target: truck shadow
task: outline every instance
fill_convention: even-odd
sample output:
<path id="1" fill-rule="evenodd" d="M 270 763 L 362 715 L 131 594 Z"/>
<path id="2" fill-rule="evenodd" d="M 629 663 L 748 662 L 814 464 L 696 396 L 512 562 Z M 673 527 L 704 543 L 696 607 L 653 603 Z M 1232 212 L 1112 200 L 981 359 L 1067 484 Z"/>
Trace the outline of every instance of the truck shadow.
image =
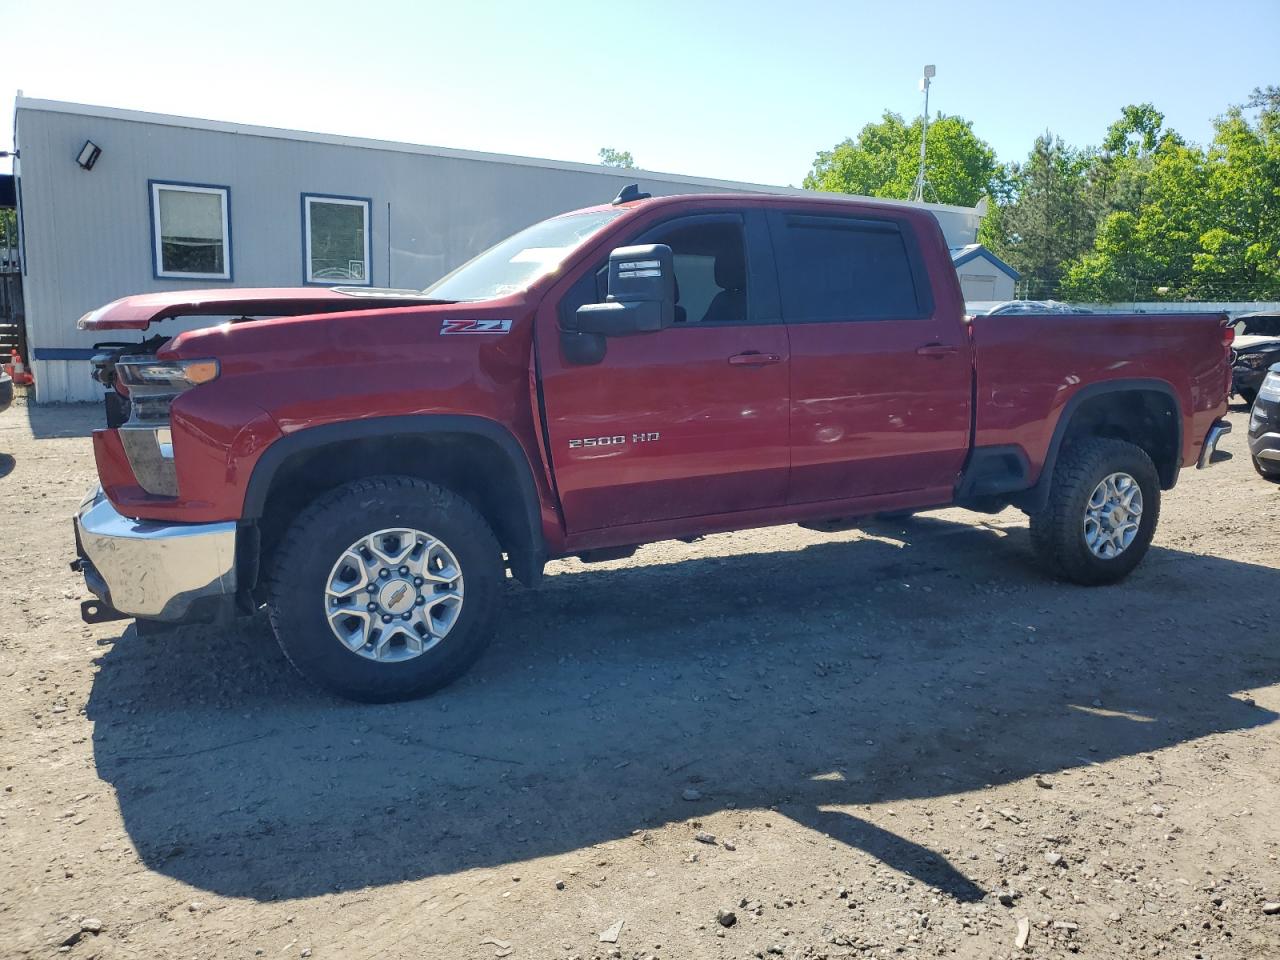
<path id="1" fill-rule="evenodd" d="M 204 890 L 261 900 L 305 897 L 566 853 L 717 810 L 769 808 L 965 901 L 988 893 L 939 851 L 865 821 L 851 807 L 951 795 L 1274 722 L 1276 714 L 1231 694 L 1280 681 L 1280 657 L 1259 630 L 1232 625 L 1244 615 L 1231 598 L 1276 595 L 1280 574 L 1269 568 L 1157 547 L 1125 586 L 1087 590 L 1048 582 L 1026 564 L 1026 533 L 918 517 L 794 550 L 743 553 L 596 572 L 570 562 L 539 591 L 511 590 L 503 637 L 468 677 L 428 700 L 375 708 L 335 701 L 296 681 L 261 622 L 221 634 L 202 628 L 139 638 L 131 628 L 103 655 L 88 705 L 98 774 L 114 787 L 128 833 L 148 867 Z M 749 532 L 724 540 L 730 550 L 754 543 Z"/>

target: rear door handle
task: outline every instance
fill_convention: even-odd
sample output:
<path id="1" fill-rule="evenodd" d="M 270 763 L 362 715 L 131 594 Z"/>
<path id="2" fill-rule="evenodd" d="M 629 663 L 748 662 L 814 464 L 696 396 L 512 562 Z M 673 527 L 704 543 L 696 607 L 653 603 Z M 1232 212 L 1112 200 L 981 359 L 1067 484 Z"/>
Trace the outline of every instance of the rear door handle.
<path id="1" fill-rule="evenodd" d="M 917 348 L 916 353 L 921 356 L 939 358 L 956 355 L 959 351 L 959 347 L 955 345 L 935 344 L 928 344 Z"/>
<path id="2" fill-rule="evenodd" d="M 767 354 L 756 351 L 748 351 L 728 357 L 728 364 L 738 366 L 763 366 L 775 364 L 782 362 L 782 356 L 774 354 Z"/>

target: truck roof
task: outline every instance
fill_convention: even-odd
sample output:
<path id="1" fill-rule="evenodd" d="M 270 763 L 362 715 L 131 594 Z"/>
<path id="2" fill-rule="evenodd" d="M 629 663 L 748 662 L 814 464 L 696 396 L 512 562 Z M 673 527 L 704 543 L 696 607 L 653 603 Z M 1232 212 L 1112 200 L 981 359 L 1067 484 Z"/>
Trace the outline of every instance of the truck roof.
<path id="1" fill-rule="evenodd" d="M 851 195 L 844 197 L 824 193 L 800 194 L 772 194 L 741 192 L 718 193 L 679 194 L 648 197 L 619 204 L 603 203 L 568 211 L 557 216 L 567 216 L 582 213 L 622 209 L 627 210 L 697 203 L 714 202 L 755 206 L 793 206 L 797 204 L 830 206 L 834 208 L 854 207 L 898 215 L 904 213 L 911 214 L 930 213 L 928 207 L 903 201 L 872 199 Z"/>

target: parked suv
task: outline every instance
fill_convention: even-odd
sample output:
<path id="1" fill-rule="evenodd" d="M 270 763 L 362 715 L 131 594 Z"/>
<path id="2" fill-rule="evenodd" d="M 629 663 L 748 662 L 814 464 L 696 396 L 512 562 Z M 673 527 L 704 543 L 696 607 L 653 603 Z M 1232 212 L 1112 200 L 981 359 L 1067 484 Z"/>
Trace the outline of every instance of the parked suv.
<path id="1" fill-rule="evenodd" d="M 1261 384 L 1251 410 L 1248 434 L 1248 440 L 1253 466 L 1263 478 L 1280 483 L 1280 363 L 1273 364 Z"/>
<path id="2" fill-rule="evenodd" d="M 177 621 L 266 608 L 280 645 L 300 672 L 340 695 L 373 701 L 417 696 L 451 681 L 480 655 L 494 626 L 505 574 L 534 585 L 549 558 L 616 559 L 646 542 L 783 523 L 814 525 L 955 504 L 990 513 L 1012 504 L 1030 514 L 1033 546 L 1052 573 L 1081 584 L 1115 583 L 1139 564 L 1154 535 L 1161 499 L 1185 466 L 1204 466 L 1225 431 L 1231 332 L 1222 314 L 967 316 L 939 223 L 925 208 L 827 198 L 720 195 L 650 198 L 632 186 L 611 203 L 547 219 L 503 241 L 422 292 L 337 289 L 183 291 L 124 298 L 82 318 L 86 330 L 139 331 L 174 315 L 241 316 L 215 327 L 103 348 L 94 365 L 107 391 L 109 427 L 93 434 L 100 483 L 77 511 L 78 564 L 95 598 L 82 604 L 85 618 Z"/>

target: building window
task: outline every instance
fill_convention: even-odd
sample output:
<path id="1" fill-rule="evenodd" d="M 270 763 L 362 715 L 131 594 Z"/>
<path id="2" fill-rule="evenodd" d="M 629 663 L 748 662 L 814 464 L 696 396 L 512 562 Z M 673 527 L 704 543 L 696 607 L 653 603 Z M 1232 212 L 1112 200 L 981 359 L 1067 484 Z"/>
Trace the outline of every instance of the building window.
<path id="1" fill-rule="evenodd" d="M 229 209 L 229 188 L 217 186 L 158 182 L 150 183 L 151 197 L 154 265 L 156 277 L 164 278 L 231 280 Z"/>
<path id="2" fill-rule="evenodd" d="M 370 203 L 369 199 L 303 194 L 304 278 L 306 283 L 367 285 L 371 282 L 369 266 L 370 246 Z"/>

